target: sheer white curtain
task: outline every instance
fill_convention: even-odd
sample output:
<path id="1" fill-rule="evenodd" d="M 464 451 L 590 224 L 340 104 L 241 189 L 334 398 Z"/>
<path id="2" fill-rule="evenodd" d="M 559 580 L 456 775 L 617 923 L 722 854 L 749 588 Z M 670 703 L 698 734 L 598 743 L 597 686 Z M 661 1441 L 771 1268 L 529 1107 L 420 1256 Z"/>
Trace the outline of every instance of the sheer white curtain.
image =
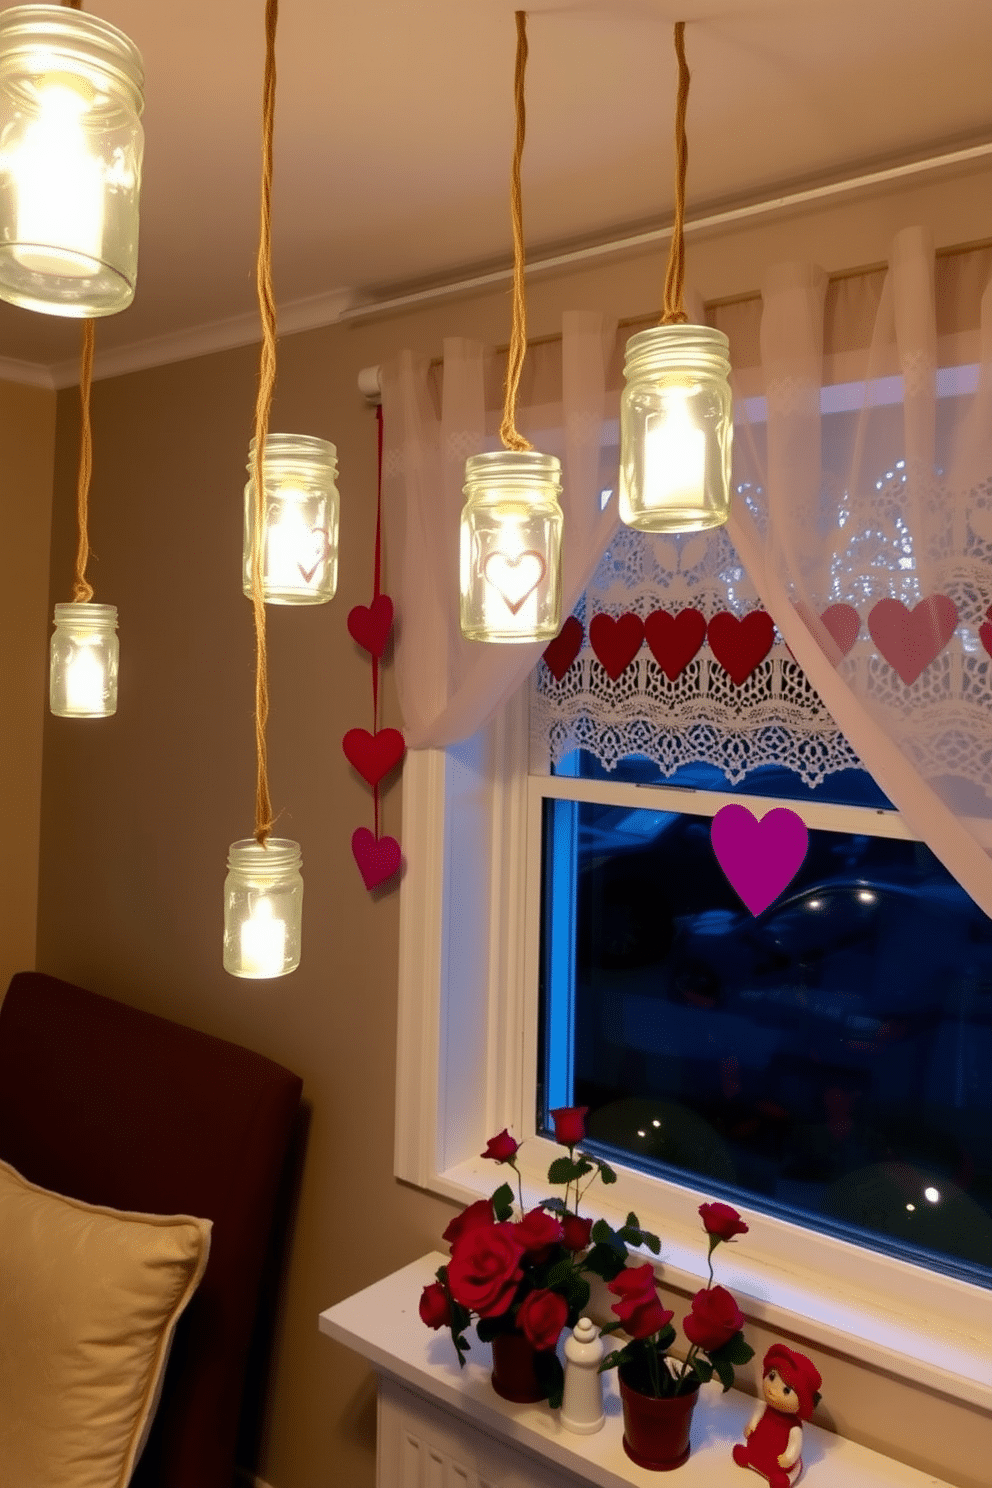
<path id="1" fill-rule="evenodd" d="M 386 525 L 388 587 L 396 607 L 395 676 L 408 747 L 442 746 L 469 737 L 524 680 L 542 653 L 543 644 L 510 645 L 468 642 L 460 634 L 458 588 L 459 528 L 465 460 L 470 455 L 498 447 L 495 405 L 487 411 L 486 384 L 492 384 L 493 357 L 480 344 L 462 339 L 446 340 L 439 392 L 428 359 L 405 353 L 382 369 L 384 432 L 383 496 Z M 563 317 L 561 345 L 532 348 L 543 362 L 560 356 L 560 368 L 544 368 L 546 380 L 555 385 L 554 402 L 518 407 L 518 428 L 544 452 L 560 455 L 563 465 L 563 618 L 577 602 L 615 526 L 615 495 L 601 511 L 599 479 L 607 372 L 615 345 L 616 323 L 597 313 L 571 312 Z"/>
<path id="2" fill-rule="evenodd" d="M 765 607 L 840 728 L 900 813 L 988 915 L 992 915 L 992 614 L 992 291 L 980 292 L 992 269 L 988 250 L 941 261 L 938 277 L 932 245 L 924 231 L 910 228 L 895 238 L 868 348 L 844 358 L 846 375 L 824 387 L 826 276 L 816 267 L 789 263 L 769 273 L 762 298 L 761 355 L 767 402 L 767 428 L 756 422 L 738 432 L 736 466 L 743 490 L 736 495 L 728 531 Z"/>

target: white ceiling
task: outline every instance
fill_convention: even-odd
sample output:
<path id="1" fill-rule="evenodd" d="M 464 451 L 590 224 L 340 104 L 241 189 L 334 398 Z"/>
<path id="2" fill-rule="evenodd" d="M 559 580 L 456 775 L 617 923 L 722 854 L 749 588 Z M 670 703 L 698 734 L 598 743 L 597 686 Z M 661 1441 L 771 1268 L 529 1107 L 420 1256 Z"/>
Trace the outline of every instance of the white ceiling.
<path id="1" fill-rule="evenodd" d="M 611 238 L 629 228 L 670 220 L 672 204 L 673 21 L 684 18 L 692 83 L 689 105 L 689 210 L 762 198 L 789 185 L 847 177 L 869 167 L 991 141 L 992 0 L 540 0 L 529 13 L 528 132 L 522 179 L 528 252 Z M 509 260 L 508 172 L 512 140 L 513 0 L 281 0 L 277 45 L 273 273 L 285 325 L 332 320 L 342 305 Z M 98 349 L 140 361 L 169 360 L 184 336 L 200 327 L 203 347 L 254 340 L 264 0 L 89 0 L 86 8 L 124 29 L 143 52 L 146 72 L 145 152 L 138 290 L 132 307 L 98 327 Z M 0 304 L 0 364 L 20 363 L 28 376 L 76 359 L 79 325 Z"/>

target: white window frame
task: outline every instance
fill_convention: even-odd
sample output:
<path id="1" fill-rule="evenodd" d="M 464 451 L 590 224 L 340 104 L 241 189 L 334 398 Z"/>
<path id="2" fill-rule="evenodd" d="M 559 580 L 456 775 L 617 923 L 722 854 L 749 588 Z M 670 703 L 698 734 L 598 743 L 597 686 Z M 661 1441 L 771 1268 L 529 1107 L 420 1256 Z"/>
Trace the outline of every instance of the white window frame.
<path id="1" fill-rule="evenodd" d="M 404 769 L 402 838 L 408 867 L 401 887 L 395 1176 L 446 1198 L 469 1203 L 494 1191 L 497 1170 L 479 1156 L 488 1137 L 506 1126 L 525 1143 L 521 1155 L 526 1202 L 545 1197 L 547 1164 L 561 1149 L 535 1134 L 539 891 L 541 864 L 539 812 L 527 812 L 530 793 L 602 796 L 597 783 L 529 778 L 528 691 L 526 683 L 484 730 L 464 745 L 408 753 Z M 978 1406 L 992 1410 L 992 1291 L 751 1210 L 749 1236 L 721 1254 L 721 1282 L 732 1288 L 755 1320 Z M 706 1279 L 706 1256 L 697 1205 L 713 1195 L 616 1165 L 620 1181 L 611 1189 L 594 1188 L 588 1208 L 619 1224 L 630 1208 L 662 1238 L 662 1278 L 691 1293 Z M 641 797 L 650 787 L 625 787 Z"/>

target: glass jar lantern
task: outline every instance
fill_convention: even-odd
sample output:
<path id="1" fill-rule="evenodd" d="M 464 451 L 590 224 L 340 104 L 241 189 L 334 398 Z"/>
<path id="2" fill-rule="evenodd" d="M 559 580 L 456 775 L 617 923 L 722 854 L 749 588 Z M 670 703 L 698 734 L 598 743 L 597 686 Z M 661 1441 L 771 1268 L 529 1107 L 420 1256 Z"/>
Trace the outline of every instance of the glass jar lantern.
<path id="1" fill-rule="evenodd" d="M 230 845 L 225 893 L 223 966 L 229 974 L 250 979 L 269 979 L 292 973 L 300 963 L 303 886 L 300 845 L 288 839 L 269 838 L 264 846 L 251 838 Z"/>
<path id="2" fill-rule="evenodd" d="M 61 316 L 95 318 L 124 310 L 134 297 L 137 270 L 139 192 L 143 149 L 143 66 L 140 52 L 123 32 L 99 18 L 58 5 L 29 4 L 0 11 L 0 298 L 25 308 Z"/>
<path id="3" fill-rule="evenodd" d="M 561 623 L 560 553 L 563 517 L 559 504 L 561 464 L 557 458 L 533 451 L 500 451 L 471 456 L 466 463 L 460 549 L 460 608 L 462 633 L 470 640 L 509 643 L 550 640 L 557 634 Z"/>
<path id="4" fill-rule="evenodd" d="M 729 384 L 729 341 L 725 334 L 709 327 L 678 324 L 645 329 L 627 341 L 620 425 L 619 515 L 627 525 L 648 532 L 689 532 L 723 525 L 729 513 L 732 434 L 732 402 Z"/>
<path id="5" fill-rule="evenodd" d="M 55 631 L 51 639 L 50 662 L 50 708 L 53 715 L 63 717 L 106 717 L 116 713 L 119 654 L 116 606 L 86 602 L 57 603 L 54 610 Z"/>
<path id="6" fill-rule="evenodd" d="M 305 435 L 269 434 L 266 439 L 263 467 L 264 495 L 262 569 L 262 583 L 265 602 L 275 604 L 319 604 L 331 601 L 337 588 L 339 496 L 335 482 L 337 473 L 336 446 L 325 440 Z M 249 481 L 245 491 L 243 590 L 248 597 L 253 597 L 252 564 L 256 520 L 253 439 L 250 446 Z"/>

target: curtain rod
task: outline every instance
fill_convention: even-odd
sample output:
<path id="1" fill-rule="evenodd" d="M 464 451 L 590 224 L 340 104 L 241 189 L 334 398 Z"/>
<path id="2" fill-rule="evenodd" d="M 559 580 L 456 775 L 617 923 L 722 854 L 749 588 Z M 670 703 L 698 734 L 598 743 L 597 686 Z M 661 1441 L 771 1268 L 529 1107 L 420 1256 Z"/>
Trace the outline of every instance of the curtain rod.
<path id="1" fill-rule="evenodd" d="M 875 170 L 850 178 L 777 195 L 767 199 L 685 220 L 684 229 L 687 233 L 723 227 L 910 178 L 934 171 L 947 170 L 992 157 L 992 140 L 904 164 Z M 510 281 L 513 268 L 507 267 L 347 308 L 338 315 L 340 323 L 363 319 Z M 579 265 L 665 242 L 672 234 L 671 225 L 528 261 L 527 275 Z"/>

